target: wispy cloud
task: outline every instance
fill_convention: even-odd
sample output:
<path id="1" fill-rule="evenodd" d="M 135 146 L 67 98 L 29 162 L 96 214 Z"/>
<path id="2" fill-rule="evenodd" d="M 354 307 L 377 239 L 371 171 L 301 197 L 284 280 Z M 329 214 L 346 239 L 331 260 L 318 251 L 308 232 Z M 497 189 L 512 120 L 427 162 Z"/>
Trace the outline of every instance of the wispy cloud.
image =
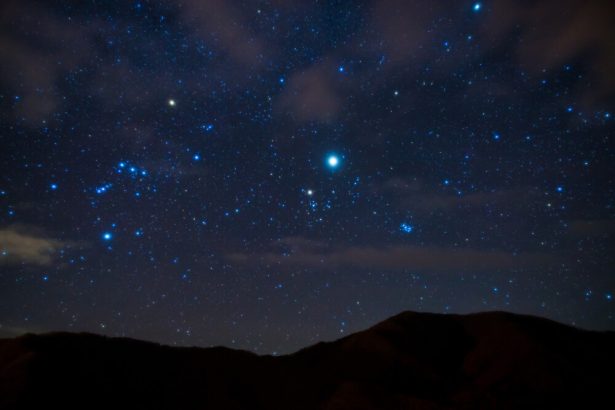
<path id="1" fill-rule="evenodd" d="M 457 247 L 444 247 L 405 245 L 398 245 L 385 247 L 344 245 L 333 246 L 299 237 L 284 238 L 274 243 L 269 251 L 253 253 L 232 253 L 227 256 L 230 261 L 239 264 L 259 264 L 280 267 L 294 268 L 359 269 L 382 270 L 413 270 L 438 272 L 461 271 L 484 272 L 511 269 L 540 268 L 554 265 L 561 261 L 553 255 L 542 253 L 513 253 L 501 250 L 485 250 Z"/>
<path id="2" fill-rule="evenodd" d="M 7 227 L 0 230 L 0 265 L 38 265 L 43 266 L 50 265 L 54 260 L 54 254 L 68 243 L 32 233 L 28 233 L 17 227 Z"/>
<path id="3" fill-rule="evenodd" d="M 288 85 L 280 96 L 279 100 L 276 106 L 276 110 L 281 113 L 290 114 L 296 121 L 322 121 L 326 122 L 334 120 L 341 109 L 342 102 L 338 91 L 335 86 L 336 82 L 332 78 L 333 68 L 333 63 L 327 60 L 325 60 L 314 65 L 302 71 L 294 73 L 288 80 Z"/>

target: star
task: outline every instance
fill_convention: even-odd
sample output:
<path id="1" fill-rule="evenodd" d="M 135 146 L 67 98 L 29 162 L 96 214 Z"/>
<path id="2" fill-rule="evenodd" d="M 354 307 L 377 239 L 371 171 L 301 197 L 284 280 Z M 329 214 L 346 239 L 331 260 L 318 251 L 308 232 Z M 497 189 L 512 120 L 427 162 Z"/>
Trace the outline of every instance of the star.
<path id="1" fill-rule="evenodd" d="M 404 233 L 411 233 L 413 230 L 413 226 L 405 222 L 400 224 L 400 230 Z"/>
<path id="2" fill-rule="evenodd" d="M 327 159 L 327 163 L 330 168 L 337 168 L 339 164 L 339 158 L 337 155 L 333 154 L 331 155 L 329 155 Z"/>
<path id="3" fill-rule="evenodd" d="M 176 101 L 174 99 L 170 99 L 168 100 L 168 104 L 171 108 L 172 107 L 176 106 Z"/>
<path id="4" fill-rule="evenodd" d="M 473 11 L 476 12 L 480 11 L 482 7 L 481 3 L 477 3 L 479 2 L 475 3 L 474 3 L 473 7 Z"/>
<path id="5" fill-rule="evenodd" d="M 51 183 L 50 185 L 50 189 L 52 190 L 56 190 L 58 189 L 58 185 L 55 183 Z"/>
<path id="6" fill-rule="evenodd" d="M 103 240 L 108 241 L 112 239 L 112 234 L 110 232 L 106 232 L 102 234 L 102 236 Z"/>

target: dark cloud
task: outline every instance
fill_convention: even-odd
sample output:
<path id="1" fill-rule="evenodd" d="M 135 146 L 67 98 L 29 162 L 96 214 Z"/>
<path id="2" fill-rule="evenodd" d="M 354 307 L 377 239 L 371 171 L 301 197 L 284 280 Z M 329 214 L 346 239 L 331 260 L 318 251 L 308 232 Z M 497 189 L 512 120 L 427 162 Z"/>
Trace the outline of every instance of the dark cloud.
<path id="1" fill-rule="evenodd" d="M 532 199 L 537 197 L 541 194 L 535 188 L 527 187 L 521 187 L 484 191 L 476 191 L 468 193 L 456 192 L 453 181 L 447 191 L 430 189 L 420 178 L 407 178 L 395 177 L 386 181 L 379 187 L 375 187 L 375 192 L 381 192 L 395 199 L 398 205 L 418 211 L 469 209 L 491 206 L 496 206 L 501 208 L 522 207 Z"/>
<path id="2" fill-rule="evenodd" d="M 610 95 L 615 91 L 615 79 L 612 74 L 615 70 L 615 25 L 613 25 L 613 2 L 601 0 L 582 1 L 566 0 L 551 0 L 536 2 L 505 0 L 499 0 L 490 7 L 489 19 L 484 27 L 484 35 L 495 43 L 503 43 L 510 38 L 512 32 L 516 32 L 519 39 L 514 45 L 520 64 L 534 71 L 556 68 L 579 60 L 590 69 L 590 73 L 599 84 L 599 87 L 591 87 L 591 91 L 582 91 L 582 95 L 591 101 Z"/>
<path id="3" fill-rule="evenodd" d="M 333 121 L 341 109 L 341 97 L 336 87 L 332 77 L 334 70 L 332 64 L 325 62 L 321 62 L 301 71 L 294 73 L 288 80 L 288 85 L 279 98 L 276 108 L 278 112 L 288 114 L 294 119 L 301 122 L 306 121 Z"/>
<path id="4" fill-rule="evenodd" d="M 372 24 L 378 35 L 373 38 L 382 39 L 378 43 L 386 53 L 386 62 L 394 66 L 407 63 L 410 59 L 417 63 L 430 55 L 430 47 L 425 45 L 431 41 L 430 26 L 436 15 L 441 12 L 445 5 L 441 2 L 431 2 L 427 8 L 423 2 L 397 0 L 386 0 L 373 2 Z"/>
<path id="5" fill-rule="evenodd" d="M 233 61 L 242 65 L 253 68 L 262 65 L 271 51 L 270 45 L 255 32 L 249 31 L 245 22 L 256 17 L 257 7 L 248 9 L 255 14 L 251 16 L 246 16 L 229 1 L 223 0 L 184 0 L 180 5 L 184 20 L 193 26 L 198 36 L 208 40 L 212 40 L 219 50 L 229 55 Z"/>
<path id="6" fill-rule="evenodd" d="M 467 62 L 468 54 L 452 53 L 443 58 L 440 45 L 444 39 L 457 37 L 454 28 L 457 21 L 469 21 L 475 25 L 475 30 L 467 30 L 484 44 L 481 60 L 492 59 L 498 52 L 511 53 L 523 69 L 538 74 L 545 70 L 560 69 L 565 65 L 576 65 L 579 70 L 589 69 L 589 83 L 595 82 L 598 87 L 581 87 L 577 88 L 578 96 L 585 104 L 593 104 L 612 96 L 615 91 L 615 78 L 612 74 L 615 70 L 615 27 L 613 23 L 612 2 L 605 0 L 578 1 L 574 0 L 549 0 L 537 2 L 513 0 L 500 0 L 484 3 L 480 13 L 472 13 L 469 4 L 452 1 L 426 2 L 394 0 L 374 1 L 371 27 L 376 35 L 369 36 L 374 50 L 383 50 L 387 69 L 422 70 L 426 64 L 433 67 L 461 66 Z M 507 84 L 499 91 L 514 92 Z M 489 80 L 499 87 L 497 77 Z"/>
<path id="7" fill-rule="evenodd" d="M 9 1 L 0 6 L 0 75 L 2 84 L 10 88 L 25 90 L 15 108 L 17 116 L 24 119 L 28 124 L 41 125 L 58 107 L 62 99 L 56 83 L 64 73 L 91 59 L 93 46 L 89 37 L 94 25 L 88 29 L 60 18 L 42 7 L 34 5 L 27 1 Z M 27 32 L 13 29 L 17 25 L 30 27 Z"/>
<path id="8" fill-rule="evenodd" d="M 570 232 L 576 236 L 605 237 L 613 237 L 615 234 L 615 220 L 609 219 L 604 219 L 600 220 L 574 220 L 569 223 Z"/>
<path id="9" fill-rule="evenodd" d="M 426 272 L 457 272 L 461 271 L 486 272 L 511 269 L 544 268 L 558 263 L 561 259 L 551 254 L 537 253 L 513 253 L 495 250 L 491 251 L 468 248 L 406 245 L 399 245 L 384 247 L 370 246 L 332 245 L 299 237 L 290 237 L 274 243 L 274 250 L 255 254 L 237 253 L 228 254 L 228 258 L 231 262 L 242 265 L 252 265 L 256 263 L 277 268 L 297 268 L 361 270 L 390 271 L 412 270 Z"/>

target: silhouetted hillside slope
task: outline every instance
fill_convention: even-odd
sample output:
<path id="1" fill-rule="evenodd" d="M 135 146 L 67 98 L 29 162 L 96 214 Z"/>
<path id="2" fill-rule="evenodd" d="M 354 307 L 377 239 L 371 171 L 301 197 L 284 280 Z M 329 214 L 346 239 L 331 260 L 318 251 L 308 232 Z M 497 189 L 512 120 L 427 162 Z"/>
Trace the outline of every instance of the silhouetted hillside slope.
<path id="1" fill-rule="evenodd" d="M 146 342 L 86 334 L 53 333 L 0 340 L 0 408 L 62 408 L 283 409 L 395 409 L 554 408 L 587 407 L 612 401 L 611 389 L 615 386 L 615 333 L 583 331 L 540 318 L 497 312 L 462 316 L 405 312 L 363 331 L 330 343 L 320 343 L 290 355 L 278 357 L 262 356 L 225 348 L 173 348 Z"/>

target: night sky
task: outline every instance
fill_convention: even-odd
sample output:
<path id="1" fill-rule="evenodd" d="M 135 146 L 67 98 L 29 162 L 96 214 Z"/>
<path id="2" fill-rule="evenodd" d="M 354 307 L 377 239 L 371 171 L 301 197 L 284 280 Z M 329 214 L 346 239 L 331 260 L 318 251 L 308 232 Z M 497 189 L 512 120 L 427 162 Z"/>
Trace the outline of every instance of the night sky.
<path id="1" fill-rule="evenodd" d="M 19 1 L 3 1 L 0 10 L 0 338 L 28 332 L 83 331 L 182 345 L 222 345 L 265 353 L 287 353 L 321 340 L 331 340 L 365 328 L 403 310 L 458 313 L 499 310 L 539 315 L 588 329 L 615 329 L 615 24 L 609 1 L 281 1 Z"/>

